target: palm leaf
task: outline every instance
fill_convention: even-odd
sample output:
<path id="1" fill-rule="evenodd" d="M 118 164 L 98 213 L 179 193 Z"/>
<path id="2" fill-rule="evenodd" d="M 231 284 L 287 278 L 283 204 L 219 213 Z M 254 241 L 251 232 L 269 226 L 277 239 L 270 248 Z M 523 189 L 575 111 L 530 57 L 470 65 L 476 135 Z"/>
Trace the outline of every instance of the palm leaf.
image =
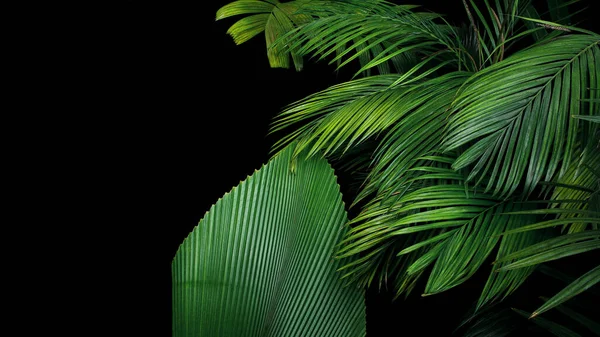
<path id="1" fill-rule="evenodd" d="M 409 82 L 416 79 L 391 75 L 380 75 L 352 81 L 332 87 L 322 92 L 295 103 L 275 118 L 271 133 L 300 124 L 299 128 L 276 143 L 275 150 L 295 140 L 299 141 L 297 152 L 307 149 L 309 155 L 320 153 L 327 155 L 343 155 L 352 148 L 391 129 L 392 136 L 383 138 L 381 149 L 378 153 L 392 149 L 399 152 L 405 149 L 404 153 L 395 153 L 398 157 L 391 158 L 389 153 L 384 152 L 383 161 L 373 171 L 374 176 L 385 168 L 395 170 L 393 174 L 402 174 L 395 162 L 393 168 L 390 163 L 394 158 L 401 159 L 401 166 L 435 148 L 435 137 L 440 137 L 444 124 L 444 117 L 454 93 L 468 76 L 464 73 L 457 72 L 415 84 Z M 430 137 L 431 141 L 426 142 L 424 147 L 413 148 L 406 146 L 407 142 Z M 370 192 L 371 184 L 365 188 Z"/>
<path id="2" fill-rule="evenodd" d="M 491 302 L 505 299 L 509 295 L 515 291 L 530 275 L 534 271 L 535 267 L 533 266 L 500 272 L 496 271 L 508 263 L 496 262 L 493 267 L 476 306 L 475 310 L 478 310 Z M 513 253 L 521 250 L 545 239 L 549 235 L 544 231 L 537 231 L 535 232 L 528 232 L 511 235 L 504 235 L 501 240 L 495 260 L 501 260 L 505 257 Z M 508 233 L 512 229 L 518 228 L 536 221 L 537 217 L 529 214 L 511 217 L 506 227 Z M 520 207 L 517 204 L 512 207 Z"/>
<path id="3" fill-rule="evenodd" d="M 292 50 L 284 51 L 273 46 L 274 42 L 285 35 L 299 25 L 303 24 L 310 21 L 310 17 L 297 13 L 302 4 L 306 3 L 306 0 L 299 0 L 282 3 L 275 0 L 240 0 L 227 4 L 218 10 L 216 16 L 216 21 L 234 16 L 243 15 L 251 15 L 241 19 L 235 23 L 228 29 L 227 33 L 232 36 L 236 44 L 242 44 L 260 33 L 265 32 L 265 36 L 267 49 L 267 54 L 271 67 L 276 68 L 290 68 L 290 56 L 295 66 L 296 70 L 300 71 L 303 66 L 303 59 Z"/>
<path id="4" fill-rule="evenodd" d="M 586 147 L 581 154 L 577 157 L 577 161 L 573 162 L 562 177 L 558 179 L 557 184 L 548 184 L 547 186 L 551 187 L 555 186 L 550 200 L 555 202 L 549 203 L 549 210 L 565 210 L 556 216 L 556 220 L 563 221 L 565 230 L 568 226 L 568 233 L 573 233 L 585 230 L 590 224 L 592 228 L 597 229 L 600 222 L 600 210 L 594 202 L 600 193 L 600 155 L 600 151 L 594 148 L 593 143 L 598 141 L 599 137 L 590 137 L 590 146 Z M 566 202 L 556 202 L 561 200 L 566 200 Z M 572 213 L 567 211 L 572 209 Z"/>
<path id="5" fill-rule="evenodd" d="M 449 107 L 457 91 L 464 82 L 469 74 L 464 72 L 454 72 L 419 83 L 402 98 L 402 109 L 394 115 L 402 117 L 386 132 L 373 156 L 373 165 L 366 184 L 356 199 L 356 203 L 370 195 L 376 194 L 377 198 L 372 203 L 390 203 L 393 195 L 401 196 L 401 192 L 407 188 L 408 181 L 414 176 L 410 170 L 416 166 L 425 165 L 424 161 L 415 162 L 419 158 L 432 154 L 437 150 L 445 128 L 449 114 Z M 407 111 L 402 116 L 399 112 Z"/>
<path id="6" fill-rule="evenodd" d="M 449 289 L 463 282 L 474 274 L 486 259 L 500 239 L 500 233 L 515 219 L 523 216 L 507 216 L 501 215 L 507 210 L 513 210 L 513 204 L 504 202 L 487 194 L 477 193 L 475 189 L 464 185 L 464 177 L 450 169 L 446 163 L 446 168 L 432 166 L 420 167 L 413 169 L 424 173 L 412 179 L 416 187 L 394 199 L 391 204 L 373 205 L 350 222 L 355 225 L 348 233 L 342 242 L 339 252 L 340 257 L 363 256 L 360 270 L 353 265 L 345 266 L 346 272 L 345 277 L 354 277 L 367 285 L 379 271 L 382 265 L 404 263 L 403 259 L 410 258 L 411 262 L 406 269 L 398 269 L 395 275 L 399 283 L 412 281 L 415 274 L 419 276 L 427 266 L 434 264 L 425 289 L 426 294 L 438 293 Z M 382 257 L 391 255 L 390 251 L 398 251 L 397 257 L 389 262 Z M 416 234 L 421 235 L 412 244 L 402 236 L 412 237 Z M 430 161 L 449 162 L 431 156 Z"/>
<path id="7" fill-rule="evenodd" d="M 564 288 L 558 293 L 548 300 L 540 307 L 532 313 L 531 317 L 537 316 L 561 304 L 584 291 L 591 287 L 600 281 L 600 264 L 574 281 Z"/>
<path id="8" fill-rule="evenodd" d="M 547 209 L 538 209 L 529 213 L 541 214 L 549 218 L 543 221 L 529 224 L 507 231 L 505 235 L 546 228 L 560 226 L 569 233 L 581 232 L 589 228 L 597 229 L 600 222 L 600 210 L 594 202 L 600 193 L 600 176 L 596 171 L 600 166 L 600 153 L 589 147 L 578 156 L 579 160 L 572 163 L 563 176 L 554 183 L 542 183 L 552 194 L 548 200 L 531 200 L 524 202 L 530 204 L 548 204 Z"/>
<path id="9" fill-rule="evenodd" d="M 541 264 L 536 267 L 536 271 L 541 273 L 547 276 L 562 282 L 563 283 L 567 284 L 571 283 L 576 280 L 576 278 L 557 269 L 551 267 L 546 264 Z M 591 288 L 587 290 L 591 294 L 597 297 L 600 297 L 600 290 L 595 288 Z"/>
<path id="10" fill-rule="evenodd" d="M 513 253 L 507 255 L 496 261 L 503 262 L 514 259 L 514 261 L 505 265 L 496 271 L 501 271 L 530 266 L 590 251 L 600 248 L 600 231 L 596 230 L 590 230 L 577 233 L 563 235 L 543 241 Z"/>
<path id="11" fill-rule="evenodd" d="M 542 296 L 539 297 L 546 303 L 541 307 L 557 304 L 554 308 L 562 315 L 554 314 L 539 320 L 535 313 L 532 315 L 524 311 L 512 309 L 529 320 L 520 319 L 507 309 L 512 301 L 523 301 L 523 296 L 528 297 L 527 293 L 518 298 L 510 298 L 503 302 L 498 302 L 481 310 L 476 307 L 468 317 L 456 330 L 468 327 L 462 336 L 504 336 L 508 334 L 517 336 L 531 334 L 530 323 L 536 324 L 554 335 L 564 333 L 580 333 L 586 336 L 591 332 L 600 336 L 600 323 L 594 320 L 594 314 L 598 299 L 593 296 L 586 296 L 585 301 L 580 298 L 573 299 L 568 307 L 564 302 L 557 303 Z M 576 285 L 579 290 L 583 290 L 581 286 L 585 287 L 586 295 L 598 295 L 593 289 L 585 286 L 594 286 L 589 283 L 594 281 L 593 275 L 587 274 L 578 280 L 546 265 L 540 265 L 537 270 L 562 281 Z M 572 291 L 577 290 L 572 287 Z M 596 280 L 600 278 L 596 276 Z"/>
<path id="12" fill-rule="evenodd" d="M 448 48 L 450 52 L 456 52 L 451 39 L 452 30 L 446 25 L 442 25 L 432 22 L 438 15 L 432 13 L 414 12 L 410 10 L 415 6 L 399 6 L 376 0 L 364 1 L 315 1 L 298 13 L 316 18 L 301 26 L 276 43 L 277 47 L 295 51 L 300 55 L 318 55 L 320 60 L 330 58 L 330 64 L 337 63 L 339 68 L 356 59 L 361 60 L 361 66 L 356 75 L 377 67 L 385 73 L 389 67 L 386 62 L 396 67 L 396 71 L 402 72 L 415 65 L 404 61 L 413 59 L 413 55 L 428 56 L 435 54 L 438 58 L 444 60 L 447 56 L 440 52 L 440 45 Z"/>
<path id="13" fill-rule="evenodd" d="M 530 30 L 519 34 L 515 34 L 520 30 L 516 19 L 518 14 L 525 12 L 532 8 L 527 1 L 495 1 L 494 5 L 490 4 L 489 0 L 484 0 L 484 10 L 477 6 L 476 2 L 472 0 L 467 1 L 463 0 L 463 5 L 466 10 L 472 25 L 475 36 L 477 47 L 477 53 L 471 54 L 475 58 L 479 58 L 478 70 L 489 64 L 493 64 L 502 60 L 507 53 L 512 44 L 508 44 L 509 41 L 518 39 L 522 37 L 537 33 L 536 30 Z"/>
<path id="14" fill-rule="evenodd" d="M 503 211 L 505 205 L 500 205 L 486 209 L 476 216 L 459 230 L 456 234 L 449 238 L 444 247 L 432 270 L 425 289 L 425 294 L 433 294 L 447 290 L 465 281 L 473 275 L 485 261 L 500 239 L 497 236 L 510 221 L 510 217 L 500 215 Z"/>
<path id="15" fill-rule="evenodd" d="M 357 144 L 389 126 L 396 119 L 389 113 L 394 103 L 407 89 L 399 88 L 393 90 L 392 85 L 399 77 L 395 75 L 381 75 L 352 81 L 340 84 L 308 97 L 291 105 L 274 119 L 270 132 L 275 132 L 298 125 L 302 125 L 295 131 L 290 133 L 275 144 L 274 150 L 284 147 L 294 140 L 299 140 L 298 152 L 306 148 L 309 150 L 309 155 L 313 155 L 323 150 L 325 155 L 331 154 L 343 145 L 348 149 L 352 144 Z M 385 119 L 373 118 L 372 114 Z"/>
<path id="16" fill-rule="evenodd" d="M 577 149 L 579 124 L 577 119 L 567 118 L 571 114 L 578 115 L 585 110 L 579 100 L 587 97 L 588 93 L 580 88 L 597 84 L 600 79 L 597 73 L 600 68 L 600 53 L 598 37 L 591 35 L 567 35 L 518 53 L 474 75 L 466 84 L 454 103 L 454 113 L 449 123 L 447 135 L 444 140 L 443 149 L 450 150 L 465 147 L 465 151 L 456 161 L 453 168 L 460 169 L 474 164 L 468 180 L 478 177 L 480 182 L 488 174 L 487 190 L 493 190 L 494 195 L 504 197 L 512 195 L 522 183 L 525 195 L 530 194 L 541 179 L 550 180 L 560 166 L 559 176 L 563 175 Z M 598 114 L 597 110 L 586 113 Z"/>
<path id="17" fill-rule="evenodd" d="M 297 158 L 295 174 L 289 171 L 293 148 L 289 147 L 217 202 L 204 217 L 180 247 L 173 261 L 173 336 L 365 336 L 365 304 L 362 290 L 352 287 L 344 287 L 336 271 L 342 261 L 332 260 L 334 246 L 345 232 L 344 224 L 347 218 L 333 171 L 325 160 Z"/>

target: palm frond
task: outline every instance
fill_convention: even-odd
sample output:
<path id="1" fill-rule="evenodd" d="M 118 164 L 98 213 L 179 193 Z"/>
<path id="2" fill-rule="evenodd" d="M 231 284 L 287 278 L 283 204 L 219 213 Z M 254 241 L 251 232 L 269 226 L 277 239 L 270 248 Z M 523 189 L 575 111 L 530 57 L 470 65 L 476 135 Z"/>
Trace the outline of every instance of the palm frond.
<path id="1" fill-rule="evenodd" d="M 497 260 L 497 262 L 503 262 L 515 260 L 497 269 L 497 272 L 536 265 L 541 263 L 591 251 L 596 249 L 600 249 L 600 230 L 589 230 L 586 231 L 558 236 L 529 246 L 521 250 L 507 255 L 502 258 Z"/>
<path id="2" fill-rule="evenodd" d="M 558 269 L 551 267 L 546 264 L 541 264 L 536 267 L 536 272 L 538 272 L 553 279 L 557 280 L 565 284 L 569 284 L 576 280 L 576 277 L 569 274 L 565 273 Z M 596 297 L 600 297 L 600 289 L 596 288 L 590 288 L 587 292 Z"/>
<path id="3" fill-rule="evenodd" d="M 486 209 L 475 216 L 454 235 L 448 240 L 434 266 L 425 289 L 425 294 L 433 294 L 447 290 L 462 283 L 472 276 L 486 260 L 489 255 L 497 244 L 499 240 L 498 234 L 511 222 L 511 218 L 499 215 L 503 212 L 505 207 L 511 207 L 506 205 L 500 204 L 500 205 Z"/>
<path id="4" fill-rule="evenodd" d="M 416 159 L 429 155 L 433 155 L 438 148 L 447 120 L 450 105 L 457 91 L 470 74 L 462 72 L 456 72 L 428 80 L 414 86 L 412 90 L 402 99 L 402 105 L 407 112 L 403 117 L 393 124 L 381 139 L 380 145 L 373 155 L 373 165 L 365 186 L 357 196 L 355 203 L 364 199 L 371 195 L 377 196 L 373 203 L 388 203 L 391 199 L 401 196 L 414 175 L 410 171 L 413 167 L 424 166 L 426 158 L 420 161 Z"/>
<path id="5" fill-rule="evenodd" d="M 597 73 L 600 68 L 600 56 L 599 39 L 590 35 L 569 35 L 518 53 L 474 75 L 465 85 L 454 103 L 454 110 L 443 145 L 445 151 L 465 147 L 465 151 L 456 161 L 453 167 L 457 169 L 472 167 L 469 181 L 478 178 L 477 182 L 488 180 L 486 190 L 492 190 L 495 196 L 506 197 L 516 192 L 519 186 L 523 186 L 523 195 L 529 195 L 541 179 L 549 180 L 555 176 L 555 171 L 560 167 L 560 178 L 572 160 L 577 147 L 579 124 L 577 120 L 568 118 L 569 114 L 581 114 L 584 110 L 579 100 L 588 96 L 581 88 L 600 81 Z M 595 116 L 599 111 L 591 111 Z"/>
<path id="6" fill-rule="evenodd" d="M 227 33 L 232 36 L 236 44 L 244 43 L 259 34 L 265 31 L 265 35 L 267 50 L 267 54 L 271 67 L 276 68 L 290 68 L 290 56 L 295 66 L 296 70 L 300 71 L 303 66 L 303 59 L 292 50 L 283 51 L 274 46 L 274 42 L 285 35 L 296 27 L 310 21 L 310 16 L 297 13 L 302 5 L 308 0 L 299 0 L 282 3 L 274 0 L 238 0 L 224 6 L 217 11 L 216 20 L 220 20 L 234 16 L 243 15 L 250 15 L 239 20 L 228 29 Z"/>
<path id="7" fill-rule="evenodd" d="M 484 0 L 484 7 L 486 10 L 481 9 L 473 0 L 463 0 L 463 4 L 470 20 L 473 30 L 477 53 L 471 55 L 478 60 L 478 70 L 488 65 L 496 63 L 502 60 L 508 53 L 509 45 L 507 43 L 511 35 L 517 35 L 513 32 L 518 30 L 516 16 L 529 9 L 529 5 L 527 1 L 495 1 L 494 5 L 490 4 L 489 0 Z M 531 31 L 523 35 L 528 35 L 535 32 Z"/>
<path id="8" fill-rule="evenodd" d="M 546 217 L 544 221 L 533 223 L 510 230 L 504 233 L 505 235 L 551 227 L 563 226 L 563 231 L 570 233 L 580 232 L 590 228 L 597 229 L 600 222 L 600 210 L 597 206 L 596 200 L 600 192 L 600 174 L 596 172 L 600 165 L 600 153 L 589 146 L 581 154 L 577 156 L 578 160 L 573 162 L 562 177 L 555 182 L 543 183 L 544 187 L 553 194 L 546 200 L 531 200 L 524 202 L 531 204 L 547 204 L 547 208 L 531 211 Z"/>
<path id="9" fill-rule="evenodd" d="M 390 127 L 394 126 L 392 131 L 396 136 L 384 139 L 381 143 L 386 144 L 405 142 L 411 137 L 413 139 L 434 136 L 443 130 L 444 115 L 456 91 L 468 76 L 464 73 L 453 73 L 429 80 L 419 80 L 419 76 L 415 77 L 392 75 L 381 75 L 355 80 L 335 86 L 293 104 L 276 117 L 270 132 L 274 132 L 300 124 L 301 126 L 274 145 L 275 150 L 294 140 L 299 140 L 297 151 L 307 150 L 309 155 L 320 153 L 327 156 L 334 155 L 342 155 L 351 148 L 381 134 L 385 134 Z M 431 141 L 428 147 L 403 156 L 409 161 L 435 147 L 435 142 Z"/>
<path id="10" fill-rule="evenodd" d="M 475 308 L 476 311 L 493 302 L 505 299 L 509 295 L 520 287 L 534 270 L 535 266 L 526 267 L 502 272 L 496 272 L 502 267 L 508 263 L 496 262 L 487 280 L 481 295 Z M 495 260 L 501 260 L 507 256 L 548 238 L 549 233 L 545 231 L 537 231 L 535 232 L 528 232 L 511 235 L 504 235 L 501 240 Z M 513 216 L 506 226 L 507 232 L 520 228 L 537 220 L 537 216 L 530 214 L 527 214 L 514 217 Z"/>
<path id="11" fill-rule="evenodd" d="M 475 189 L 464 184 L 464 177 L 450 169 L 446 163 L 446 167 L 421 167 L 416 169 L 424 172 L 422 176 L 414 177 L 415 182 L 435 182 L 430 184 L 416 184 L 417 188 L 407 192 L 391 204 L 379 206 L 373 205 L 350 222 L 355 225 L 348 233 L 342 242 L 338 255 L 344 257 L 360 255 L 365 257 L 362 268 L 358 270 L 349 266 L 346 274 L 363 280 L 368 284 L 372 275 L 377 273 L 380 263 L 367 258 L 384 254 L 383 247 L 399 251 L 396 261 L 400 261 L 408 254 L 415 254 L 411 258 L 419 257 L 403 272 L 395 275 L 401 283 L 404 277 L 409 277 L 417 273 L 422 273 L 427 266 L 434 264 L 425 289 L 427 295 L 447 290 L 465 281 L 482 265 L 499 240 L 500 234 L 512 220 L 512 216 L 502 216 L 509 205 L 487 194 L 477 193 Z M 401 238 L 405 235 L 412 236 L 416 233 L 425 235 L 410 246 Z"/>
<path id="12" fill-rule="evenodd" d="M 577 311 L 574 310 L 567 306 L 563 304 L 556 307 L 557 311 L 558 311 L 571 319 L 576 322 L 581 326 L 586 328 L 587 332 L 591 332 L 597 336 L 600 336 L 600 322 L 591 319 Z M 548 299 L 542 297 L 543 300 L 547 301 Z"/>
<path id="13" fill-rule="evenodd" d="M 455 52 L 452 37 L 452 30 L 446 25 L 432 22 L 438 16 L 432 13 L 416 12 L 411 10 L 413 6 L 398 6 L 380 1 L 360 1 L 360 9 L 351 1 L 317 1 L 298 12 L 314 18 L 312 21 L 296 29 L 275 45 L 279 47 L 295 51 L 300 55 L 317 55 L 320 60 L 330 58 L 330 64 L 337 63 L 339 68 L 356 59 L 361 60 L 361 67 L 356 74 L 362 73 L 376 67 L 385 72 L 390 67 L 385 62 L 396 68 L 396 72 L 403 72 L 415 65 L 411 62 L 415 56 L 422 58 L 434 55 L 439 59 L 447 60 L 445 53 L 440 51 L 440 45 L 448 52 Z"/>
<path id="14" fill-rule="evenodd" d="M 388 121 L 383 121 L 383 127 L 392 122 L 391 117 L 385 114 L 389 109 L 389 104 L 408 89 L 402 88 L 393 89 L 392 86 L 400 76 L 394 75 L 381 75 L 351 81 L 333 86 L 325 90 L 307 97 L 291 105 L 275 117 L 270 129 L 271 133 L 299 125 L 297 129 L 280 139 L 273 147 L 272 152 L 276 152 L 294 140 L 300 140 L 298 151 L 306 148 L 310 150 L 309 155 L 313 155 L 318 151 L 322 149 L 326 150 L 325 154 L 331 153 L 344 144 L 354 145 L 359 138 L 363 140 L 382 130 L 382 121 L 373 118 L 369 119 L 369 114 L 373 113 L 388 118 Z M 386 101 L 388 102 L 388 106 L 378 104 Z M 362 127 L 357 122 L 368 123 Z M 354 118 L 350 121 L 345 119 Z"/>
<path id="15" fill-rule="evenodd" d="M 600 264 L 577 279 L 564 288 L 558 293 L 548 300 L 540 307 L 532 313 L 531 317 L 537 316 L 553 308 L 558 306 L 568 300 L 600 282 Z"/>
<path id="16" fill-rule="evenodd" d="M 566 295 L 581 291 L 586 291 L 586 298 L 569 296 L 564 298 L 556 298 L 560 303 L 554 301 L 543 296 L 531 295 L 533 297 L 539 297 L 544 303 L 541 308 L 551 306 L 556 309 L 555 313 L 547 315 L 543 318 L 525 311 L 513 308 L 510 312 L 509 307 L 528 305 L 530 293 L 526 293 L 517 298 L 513 297 L 503 302 L 497 302 L 480 310 L 474 306 L 472 311 L 456 330 L 463 330 L 463 336 L 519 336 L 531 334 L 534 326 L 540 327 L 536 332 L 546 331 L 553 335 L 574 334 L 588 336 L 590 332 L 600 337 L 600 322 L 595 314 L 598 298 L 598 292 L 591 283 L 600 278 L 589 273 L 578 279 L 572 277 L 542 263 L 536 270 L 565 283 L 573 284 L 574 288 L 558 292 Z M 567 304 L 565 300 L 570 300 Z M 515 311 L 519 315 L 514 315 Z"/>

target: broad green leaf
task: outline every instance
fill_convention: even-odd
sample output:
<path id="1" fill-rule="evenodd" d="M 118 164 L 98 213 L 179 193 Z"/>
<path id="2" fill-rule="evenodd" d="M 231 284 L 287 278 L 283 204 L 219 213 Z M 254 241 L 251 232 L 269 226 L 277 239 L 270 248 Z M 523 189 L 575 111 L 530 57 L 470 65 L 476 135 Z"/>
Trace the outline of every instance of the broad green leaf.
<path id="1" fill-rule="evenodd" d="M 175 337 L 260 336 L 284 337 L 289 336 L 365 336 L 365 314 L 364 291 L 355 287 L 344 287 L 336 270 L 345 262 L 333 259 L 334 247 L 346 230 L 347 217 L 333 170 L 325 160 L 297 158 L 295 174 L 289 171 L 293 148 L 289 147 L 222 198 L 209 210 L 180 247 L 172 264 L 173 286 L 173 329 Z"/>

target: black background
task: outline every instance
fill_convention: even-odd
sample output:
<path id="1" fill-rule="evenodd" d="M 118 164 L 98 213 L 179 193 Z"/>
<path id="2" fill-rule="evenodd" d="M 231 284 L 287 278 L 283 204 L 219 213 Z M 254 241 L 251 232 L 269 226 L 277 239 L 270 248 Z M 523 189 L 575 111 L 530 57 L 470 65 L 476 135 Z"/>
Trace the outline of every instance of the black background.
<path id="1" fill-rule="evenodd" d="M 119 257 L 120 262 L 109 282 L 121 293 L 111 309 L 122 314 L 122 333 L 139 336 L 141 326 L 154 335 L 169 336 L 171 329 L 171 283 L 170 264 L 180 244 L 207 210 L 224 194 L 268 160 L 268 150 L 275 140 L 266 134 L 271 118 L 287 104 L 350 77 L 345 72 L 335 73 L 333 66 L 308 62 L 303 72 L 269 68 L 263 36 L 237 47 L 226 31 L 236 18 L 215 22 L 215 12 L 229 0 L 203 2 L 169 2 L 123 1 L 100 26 L 99 37 L 104 47 L 97 50 L 98 63 L 94 65 L 98 79 L 98 125 L 106 127 L 99 145 L 108 160 L 97 163 L 102 172 L 95 178 L 99 190 L 111 190 L 111 199 L 103 203 L 118 212 L 104 223 L 117 243 L 131 252 Z M 475 278 L 460 289 L 449 291 L 447 296 L 415 297 L 391 305 L 388 295 L 368 295 L 368 332 L 387 331 L 386 335 L 413 335 L 414 325 L 419 324 L 420 334 L 448 335 L 475 299 L 483 278 Z M 450 14 L 450 21 L 465 21 L 461 0 L 447 1 L 412 1 L 440 13 Z M 107 312 L 108 318 L 117 316 Z"/>

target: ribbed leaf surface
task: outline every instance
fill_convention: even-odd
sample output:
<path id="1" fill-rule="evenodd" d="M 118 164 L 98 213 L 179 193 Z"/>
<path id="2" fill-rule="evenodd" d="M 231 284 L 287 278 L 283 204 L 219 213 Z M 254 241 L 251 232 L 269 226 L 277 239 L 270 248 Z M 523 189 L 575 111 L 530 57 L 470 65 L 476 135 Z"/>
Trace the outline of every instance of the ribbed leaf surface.
<path id="1" fill-rule="evenodd" d="M 173 337 L 258 336 L 284 337 L 289 336 L 365 336 L 365 308 L 363 291 L 353 287 L 345 287 L 336 270 L 343 261 L 332 259 L 334 247 L 344 233 L 347 217 L 333 170 L 324 159 L 297 159 L 294 172 L 290 171 L 292 148 L 288 147 L 245 181 L 228 193 L 211 208 L 180 247 L 172 264 L 173 286 Z"/>

